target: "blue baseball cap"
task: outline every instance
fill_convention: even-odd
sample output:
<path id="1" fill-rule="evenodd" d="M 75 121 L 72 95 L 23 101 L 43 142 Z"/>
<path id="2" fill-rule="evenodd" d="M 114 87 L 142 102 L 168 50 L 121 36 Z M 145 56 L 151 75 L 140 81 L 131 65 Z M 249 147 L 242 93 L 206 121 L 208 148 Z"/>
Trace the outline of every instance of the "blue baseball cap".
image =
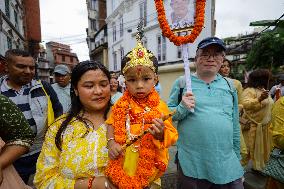
<path id="1" fill-rule="evenodd" d="M 226 49 L 226 47 L 223 41 L 220 39 L 216 37 L 209 37 L 204 39 L 198 44 L 197 49 L 202 49 L 211 45 L 216 45 L 220 47 L 225 51 Z"/>

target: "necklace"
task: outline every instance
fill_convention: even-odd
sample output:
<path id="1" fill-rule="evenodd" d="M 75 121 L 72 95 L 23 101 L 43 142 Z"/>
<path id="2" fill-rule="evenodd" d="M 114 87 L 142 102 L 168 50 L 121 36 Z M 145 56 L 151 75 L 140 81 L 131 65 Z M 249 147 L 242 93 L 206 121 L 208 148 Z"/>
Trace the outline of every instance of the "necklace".
<path id="1" fill-rule="evenodd" d="M 131 136 L 131 131 L 130 123 L 134 125 L 135 122 L 135 127 L 140 127 L 140 133 L 143 126 L 143 130 L 148 129 L 151 125 L 152 119 L 160 117 L 160 113 L 158 107 L 160 100 L 158 93 L 153 89 L 145 100 L 134 100 L 131 96 L 128 91 L 125 91 L 123 95 L 112 108 L 112 112 L 114 120 L 114 124 L 113 122 L 115 141 L 122 145 L 125 144 L 128 139 L 128 135 Z M 132 146 L 132 150 L 136 150 L 139 155 L 137 163 L 137 168 L 136 172 L 134 176 L 130 176 L 125 172 L 123 168 L 124 156 L 120 156 L 114 160 L 110 160 L 107 168 L 105 173 L 117 187 L 122 189 L 131 188 L 144 188 L 148 186 L 151 179 L 155 173 L 156 167 L 155 169 L 156 149 L 154 142 L 153 144 L 154 137 L 150 134 L 146 134 L 141 138 L 139 142 L 139 146 L 138 151 L 136 146 Z M 131 121 L 130 115 L 134 118 L 133 123 Z M 145 112 L 145 109 L 150 110 Z M 141 108 L 143 113 L 141 114 Z M 135 129 L 139 131 L 139 128 Z M 131 107 L 131 110 L 128 108 Z"/>

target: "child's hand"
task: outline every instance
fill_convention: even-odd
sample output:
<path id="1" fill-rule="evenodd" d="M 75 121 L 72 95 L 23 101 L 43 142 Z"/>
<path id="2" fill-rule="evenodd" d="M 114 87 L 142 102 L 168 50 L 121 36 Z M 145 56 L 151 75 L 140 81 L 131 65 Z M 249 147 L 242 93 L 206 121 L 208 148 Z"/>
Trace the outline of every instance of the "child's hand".
<path id="1" fill-rule="evenodd" d="M 153 124 L 151 128 L 149 128 L 149 132 L 153 135 L 155 139 L 162 141 L 163 141 L 164 137 L 164 123 L 162 119 L 156 119 L 158 118 L 154 119 L 153 120 Z"/>
<path id="2" fill-rule="evenodd" d="M 120 144 L 117 143 L 113 140 L 112 140 L 108 142 L 108 147 L 109 149 L 108 154 L 110 159 L 116 159 L 122 152 L 123 151 Z"/>

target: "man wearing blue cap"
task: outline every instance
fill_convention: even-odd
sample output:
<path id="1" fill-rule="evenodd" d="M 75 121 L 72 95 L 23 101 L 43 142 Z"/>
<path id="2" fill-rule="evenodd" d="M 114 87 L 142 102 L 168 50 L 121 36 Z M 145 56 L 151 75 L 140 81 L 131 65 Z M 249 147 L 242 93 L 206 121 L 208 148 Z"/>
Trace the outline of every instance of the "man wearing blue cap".
<path id="1" fill-rule="evenodd" d="M 71 85 L 70 82 L 71 76 L 71 72 L 70 68 L 66 65 L 62 64 L 60 64 L 55 67 L 54 72 L 55 82 L 52 86 L 54 90 L 57 94 L 59 100 L 63 107 L 63 113 L 67 113 L 69 109 L 71 104 L 70 89 Z"/>
<path id="2" fill-rule="evenodd" d="M 178 189 L 185 189 L 189 188 L 200 189 L 243 189 L 243 184 L 242 180 L 243 174 L 243 169 L 240 163 L 240 132 L 238 112 L 238 100 L 236 90 L 231 82 L 221 76 L 218 72 L 222 64 L 225 54 L 226 47 L 222 40 L 216 37 L 209 37 L 201 41 L 198 45 L 195 58 L 196 68 L 196 73 L 191 75 L 192 85 L 192 93 L 185 90 L 181 91 L 181 84 L 185 77 L 181 77 L 176 80 L 171 91 L 168 106 L 173 110 L 177 110 L 172 119 L 178 122 L 178 126 L 179 138 L 177 144 L 178 152 L 177 156 L 178 172 Z M 181 100 L 179 100 L 179 93 L 182 92 Z M 190 111 L 193 107 L 195 111 Z"/>

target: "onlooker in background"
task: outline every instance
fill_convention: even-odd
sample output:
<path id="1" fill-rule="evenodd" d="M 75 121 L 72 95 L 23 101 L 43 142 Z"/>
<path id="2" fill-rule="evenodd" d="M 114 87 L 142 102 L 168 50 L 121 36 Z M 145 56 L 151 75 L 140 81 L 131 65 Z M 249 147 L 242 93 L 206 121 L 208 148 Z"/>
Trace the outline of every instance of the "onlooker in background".
<path id="1" fill-rule="evenodd" d="M 15 160 L 28 151 L 33 142 L 34 135 L 28 123 L 23 114 L 15 104 L 10 100 L 6 97 L 0 94 L 0 189 L 24 189 L 26 186 L 12 165 Z"/>
<path id="2" fill-rule="evenodd" d="M 279 163 L 284 163 L 284 157 L 283 159 L 284 151 L 284 97 L 282 97 L 274 104 L 272 112 L 272 130 L 273 142 L 275 146 L 278 150 L 280 150 L 282 157 L 281 159 L 278 159 Z M 284 187 L 284 183 L 279 181 L 274 178 L 270 177 L 268 180 L 267 184 L 266 189 L 283 189 Z M 282 166 L 277 167 L 280 169 L 282 169 L 282 173 L 284 171 L 284 167 Z M 284 175 L 282 175 L 282 179 L 284 176 Z M 270 170 L 273 171 L 277 171 L 275 170 Z M 274 174 L 277 175 L 277 173 Z"/>
<path id="3" fill-rule="evenodd" d="M 55 121 L 48 129 L 42 151 L 37 162 L 37 170 L 34 181 L 35 184 L 38 189 L 55 188 L 61 189 L 66 188 L 73 189 L 103 189 L 105 188 L 110 189 L 111 184 L 104 175 L 104 171 L 108 160 L 107 140 L 106 135 L 107 129 L 105 123 L 110 106 L 110 75 L 108 71 L 102 64 L 91 61 L 85 61 L 76 65 L 72 71 L 71 80 L 71 108 L 69 112 Z"/>
<path id="4" fill-rule="evenodd" d="M 180 78 L 176 80 L 170 94 L 168 102 L 168 106 L 177 112 L 173 116 L 173 120 L 178 122 L 177 128 L 179 136 L 177 144 L 178 154 L 178 189 L 185 189 L 193 188 L 198 189 L 243 189 L 242 176 L 243 178 L 243 169 L 240 163 L 240 132 L 237 93 L 237 92 L 230 81 L 218 74 L 218 72 L 223 62 L 226 48 L 224 42 L 220 39 L 216 37 L 210 37 L 202 40 L 198 45 L 195 59 L 196 65 L 196 74 L 191 74 L 192 84 L 192 92 L 186 92 L 184 88 L 182 100 L 179 103 L 180 85 Z M 194 112 L 189 110 L 194 108 Z"/>
<path id="5" fill-rule="evenodd" d="M 116 78 L 115 77 L 111 77 L 110 83 L 111 95 L 111 103 L 114 104 L 115 104 L 116 101 L 123 95 L 120 91 L 120 87 Z"/>
<path id="6" fill-rule="evenodd" d="M 239 112 L 242 112 L 242 105 L 240 104 L 240 100 L 243 90 L 242 85 L 240 81 L 235 79 L 231 79 L 230 76 L 231 66 L 232 66 L 230 61 L 228 59 L 224 58 L 223 63 L 219 71 L 220 74 L 227 79 L 232 81 L 237 91 L 238 97 L 239 108 Z M 240 130 L 240 137 L 241 149 L 241 154 L 242 158 L 245 158 L 247 155 L 247 151 L 246 146 L 242 132 L 242 130 Z"/>
<path id="7" fill-rule="evenodd" d="M 281 98 L 279 97 L 284 96 L 284 74 L 281 74 L 279 78 L 280 83 L 279 84 L 272 87 L 269 93 L 270 93 L 271 97 L 275 100 L 274 101 L 278 100 L 276 98 Z M 281 94 L 278 94 L 278 97 L 277 96 L 277 92 Z"/>
<path id="8" fill-rule="evenodd" d="M 230 78 L 231 66 L 232 66 L 230 61 L 228 59 L 224 58 L 223 63 L 219 71 L 220 74 L 224 77 L 226 77 L 232 80 L 235 87 L 238 93 L 238 102 L 240 102 L 240 98 L 243 91 L 242 85 L 240 81 L 235 79 Z"/>
<path id="9" fill-rule="evenodd" d="M 63 109 L 63 113 L 69 112 L 68 111 L 69 109 L 71 104 L 70 91 L 71 83 L 70 85 L 71 72 L 70 68 L 66 65 L 60 64 L 61 65 L 57 65 L 54 70 L 55 83 L 51 85 L 56 93 L 59 100 L 62 105 Z"/>
<path id="10" fill-rule="evenodd" d="M 5 57 L 7 62 L 5 66 L 7 73 L 7 75 L 0 78 L 0 93 L 6 96 L 16 104 L 23 113 L 35 135 L 36 135 L 35 140 L 28 153 L 24 155 L 15 162 L 14 165 L 19 174 L 26 184 L 28 182 L 30 175 L 34 174 L 36 169 L 36 163 L 44 138 L 47 127 L 47 98 L 43 90 L 44 86 L 45 91 L 49 94 L 54 112 L 54 117 L 59 117 L 62 113 L 62 107 L 55 92 L 49 83 L 42 81 L 33 80 L 35 73 L 35 62 L 32 56 L 28 52 L 17 49 L 11 49 L 6 52 Z"/>
<path id="11" fill-rule="evenodd" d="M 254 71 L 249 74 L 248 84 L 248 88 L 243 91 L 241 98 L 241 103 L 243 106 L 243 110 L 242 119 L 247 121 L 241 123 L 241 126 L 246 145 L 247 145 L 248 154 L 246 158 L 241 161 L 243 161 L 243 165 L 248 163 L 249 160 L 252 160 L 253 165 L 253 169 L 260 171 L 264 168 L 265 164 L 268 160 L 272 145 L 271 142 L 272 137 L 269 128 L 270 123 L 271 119 L 271 112 L 273 101 L 269 94 L 267 89 L 270 78 L 270 71 L 263 69 L 259 69 Z"/>
<path id="12" fill-rule="evenodd" d="M 125 79 L 123 75 L 121 73 L 117 79 L 119 84 L 119 86 L 121 87 L 121 91 L 123 94 L 126 89 L 125 80 Z"/>

